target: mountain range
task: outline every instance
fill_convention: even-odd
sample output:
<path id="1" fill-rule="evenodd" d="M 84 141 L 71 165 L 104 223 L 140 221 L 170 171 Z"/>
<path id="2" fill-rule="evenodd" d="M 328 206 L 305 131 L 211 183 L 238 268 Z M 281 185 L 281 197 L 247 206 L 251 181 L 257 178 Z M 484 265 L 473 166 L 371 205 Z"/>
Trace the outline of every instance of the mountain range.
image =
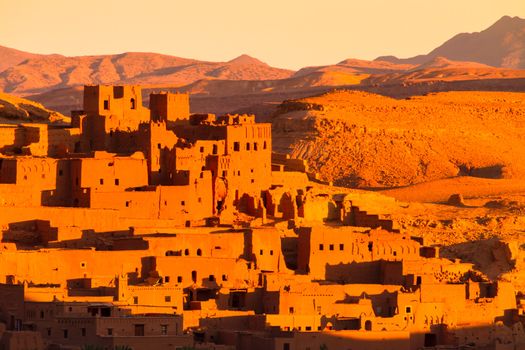
<path id="1" fill-rule="evenodd" d="M 322 87 L 348 87 L 369 90 L 374 87 L 400 86 L 395 92 L 408 85 L 440 82 L 489 81 L 496 87 L 500 82 L 525 78 L 525 19 L 505 16 L 488 28 L 480 32 L 458 34 L 428 54 L 402 59 L 391 56 L 383 56 L 371 61 L 355 59 L 347 59 L 332 65 L 305 67 L 295 71 L 273 67 L 253 57 L 243 55 L 226 62 L 209 62 L 154 53 L 132 52 L 112 55 L 80 56 L 69 57 L 57 54 L 45 55 L 30 53 L 0 46 L 0 91 L 14 95 L 28 97 L 65 114 L 71 108 L 80 108 L 81 87 L 86 84 L 139 84 L 146 88 L 186 92 L 202 97 L 219 98 L 226 96 L 269 95 L 276 101 L 292 91 L 302 91 L 302 95 L 307 96 L 310 90 Z M 216 105 L 221 112 L 227 111 L 229 107 L 246 108 L 248 99 L 243 98 L 241 103 L 230 103 L 223 109 Z M 523 84 L 520 80 L 511 84 L 514 90 Z M 256 98 L 256 103 L 265 102 L 267 97 Z"/>

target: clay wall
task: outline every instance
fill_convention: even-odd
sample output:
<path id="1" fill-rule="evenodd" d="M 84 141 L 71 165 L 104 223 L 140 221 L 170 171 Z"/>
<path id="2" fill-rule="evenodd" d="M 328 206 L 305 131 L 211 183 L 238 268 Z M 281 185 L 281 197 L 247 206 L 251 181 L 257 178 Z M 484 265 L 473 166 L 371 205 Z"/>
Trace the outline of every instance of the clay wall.
<path id="1" fill-rule="evenodd" d="M 123 273 L 132 273 L 141 271 L 142 267 L 141 259 L 145 253 L 141 251 L 98 251 L 86 249 L 82 250 L 69 249 L 65 250 L 51 250 L 27 251 L 1 251 L 0 256 L 1 265 L 0 270 L 0 281 L 6 281 L 7 276 L 14 276 L 14 281 L 22 282 L 26 281 L 38 284 L 45 284 L 50 283 L 54 284 L 67 285 L 67 281 L 81 278 L 91 278 L 102 286 L 107 286 L 114 277 Z"/>
<path id="2" fill-rule="evenodd" d="M 154 257 L 156 270 L 165 282 L 167 276 L 170 284 L 176 284 L 183 288 L 191 286 L 195 284 L 209 288 L 216 288 L 221 285 L 232 286 L 242 284 L 241 281 L 250 280 L 250 276 L 246 262 L 239 261 L 235 258 L 220 258 L 202 257 L 197 255 L 197 251 L 191 252 L 189 256 L 176 256 Z"/>
<path id="3" fill-rule="evenodd" d="M 258 229 L 254 230 L 250 230 L 247 234 L 247 256 L 253 258 L 255 262 L 256 268 L 262 271 L 271 271 L 278 272 L 287 270 L 281 251 L 281 233 L 274 229 Z"/>
<path id="4" fill-rule="evenodd" d="M 190 113 L 189 94 L 178 94 L 162 92 L 160 93 L 154 93 L 150 94 L 149 106 L 151 114 L 151 120 L 157 121 L 172 122 L 188 121 Z"/>
<path id="5" fill-rule="evenodd" d="M 116 157 L 110 154 L 103 152 L 97 152 L 94 158 L 79 158 L 71 160 L 71 174 L 74 192 L 84 188 L 91 188 L 98 191 L 120 190 L 124 190 L 128 188 L 147 186 L 148 184 L 147 161 L 143 158 L 142 154 L 138 153 L 130 157 Z"/>
<path id="6" fill-rule="evenodd" d="M 351 227 L 336 227 L 329 229 L 314 225 L 312 228 L 298 229 L 298 267 L 300 271 L 309 271 L 312 277 L 324 279 L 330 274 L 330 270 L 337 266 L 343 269 L 346 264 L 377 261 L 382 260 L 419 259 L 419 243 L 399 234 L 393 234 L 386 231 L 377 230 L 366 233 L 362 233 Z"/>

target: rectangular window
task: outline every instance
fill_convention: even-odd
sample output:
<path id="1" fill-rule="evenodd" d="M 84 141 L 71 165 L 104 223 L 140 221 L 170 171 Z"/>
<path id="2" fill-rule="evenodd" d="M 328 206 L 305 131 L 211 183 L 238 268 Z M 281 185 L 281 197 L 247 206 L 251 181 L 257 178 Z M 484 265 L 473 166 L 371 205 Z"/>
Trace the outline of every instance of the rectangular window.
<path id="1" fill-rule="evenodd" d="M 109 110 L 109 100 L 104 100 L 103 104 L 104 110 Z"/>
<path id="2" fill-rule="evenodd" d="M 339 248 L 341 251 L 344 250 L 344 244 L 339 244 Z"/>
<path id="3" fill-rule="evenodd" d="M 118 186 L 119 186 L 119 179 L 115 179 L 115 185 Z"/>
<path id="4" fill-rule="evenodd" d="M 324 250 L 324 245 L 323 244 L 319 244 L 319 250 L 322 251 Z"/>
<path id="5" fill-rule="evenodd" d="M 134 296 L 133 299 L 134 304 L 138 304 L 138 296 Z"/>
<path id="6" fill-rule="evenodd" d="M 113 335 L 113 329 L 112 328 L 108 328 L 107 331 L 107 335 L 109 336 Z"/>
<path id="7" fill-rule="evenodd" d="M 234 142 L 234 151 L 240 151 L 240 143 L 238 142 Z"/>
<path id="8" fill-rule="evenodd" d="M 171 296 L 165 296 L 165 302 L 171 302 Z"/>
<path id="9" fill-rule="evenodd" d="M 334 249 L 334 245 L 332 244 L 329 245 L 329 250 L 333 251 Z"/>
<path id="10" fill-rule="evenodd" d="M 144 324 L 135 324 L 134 327 L 135 332 L 135 336 L 143 336 L 145 335 L 144 328 L 145 330 Z"/>
<path id="11" fill-rule="evenodd" d="M 161 335 L 167 335 L 168 333 L 168 325 L 161 325 Z"/>
<path id="12" fill-rule="evenodd" d="M 64 339 L 67 339 L 68 337 L 68 331 L 67 329 L 63 329 L 63 335 Z"/>
<path id="13" fill-rule="evenodd" d="M 178 276 L 177 278 L 177 282 L 180 283 L 184 280 L 183 279 L 182 276 Z"/>
<path id="14" fill-rule="evenodd" d="M 99 181 L 100 185 L 103 185 L 104 184 L 104 180 L 101 178 Z"/>

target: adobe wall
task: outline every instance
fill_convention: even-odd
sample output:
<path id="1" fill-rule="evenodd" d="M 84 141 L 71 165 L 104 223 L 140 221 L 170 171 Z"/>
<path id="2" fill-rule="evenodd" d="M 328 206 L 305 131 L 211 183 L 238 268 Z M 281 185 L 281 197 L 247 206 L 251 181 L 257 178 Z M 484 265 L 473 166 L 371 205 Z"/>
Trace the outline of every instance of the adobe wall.
<path id="1" fill-rule="evenodd" d="M 12 223 L 39 220 L 49 221 L 52 227 L 71 226 L 76 226 L 82 229 L 91 229 L 99 232 L 122 229 L 123 228 L 127 229 L 129 228 L 120 224 L 116 211 L 105 209 L 73 208 L 53 207 L 2 207 L 0 217 L 0 225 L 5 227 Z"/>
<path id="2" fill-rule="evenodd" d="M 329 229 L 318 226 L 314 226 L 310 228 L 299 228 L 297 232 L 299 236 L 298 243 L 298 267 L 300 271 L 309 272 L 313 278 L 325 279 L 333 272 L 337 277 L 345 266 L 352 263 L 371 262 L 381 260 L 419 259 L 419 252 L 420 244 L 401 234 L 393 234 L 387 231 L 373 230 L 366 233 L 360 232 L 355 228 L 346 226 L 336 227 Z M 365 272 L 363 278 L 367 277 Z"/>
<path id="3" fill-rule="evenodd" d="M 160 93 L 154 93 L 150 94 L 149 106 L 151 113 L 151 119 L 155 121 L 174 122 L 188 121 L 190 114 L 189 94 L 182 94 L 176 93 L 162 92 Z"/>

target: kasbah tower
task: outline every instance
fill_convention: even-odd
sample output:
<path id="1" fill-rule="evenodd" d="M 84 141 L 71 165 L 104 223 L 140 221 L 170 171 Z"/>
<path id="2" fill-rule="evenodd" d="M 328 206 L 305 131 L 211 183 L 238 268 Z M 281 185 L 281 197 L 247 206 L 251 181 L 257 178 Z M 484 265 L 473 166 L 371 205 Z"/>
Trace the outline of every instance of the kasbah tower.
<path id="1" fill-rule="evenodd" d="M 84 86 L 82 110 L 73 111 L 71 125 L 57 126 L 36 123 L 0 125 L 0 225 L 2 236 L 0 247 L 0 348 L 23 350 L 64 349 L 206 349 L 213 350 L 438 349 L 524 349 L 525 335 L 522 325 L 523 309 L 510 282 L 489 280 L 471 264 L 441 258 L 439 249 L 401 231 L 381 209 L 395 199 L 377 194 L 334 187 L 320 181 L 302 160 L 272 152 L 272 132 L 270 123 L 256 123 L 253 115 L 190 114 L 188 94 L 156 93 L 149 96 L 149 109 L 143 106 L 141 86 Z"/>

